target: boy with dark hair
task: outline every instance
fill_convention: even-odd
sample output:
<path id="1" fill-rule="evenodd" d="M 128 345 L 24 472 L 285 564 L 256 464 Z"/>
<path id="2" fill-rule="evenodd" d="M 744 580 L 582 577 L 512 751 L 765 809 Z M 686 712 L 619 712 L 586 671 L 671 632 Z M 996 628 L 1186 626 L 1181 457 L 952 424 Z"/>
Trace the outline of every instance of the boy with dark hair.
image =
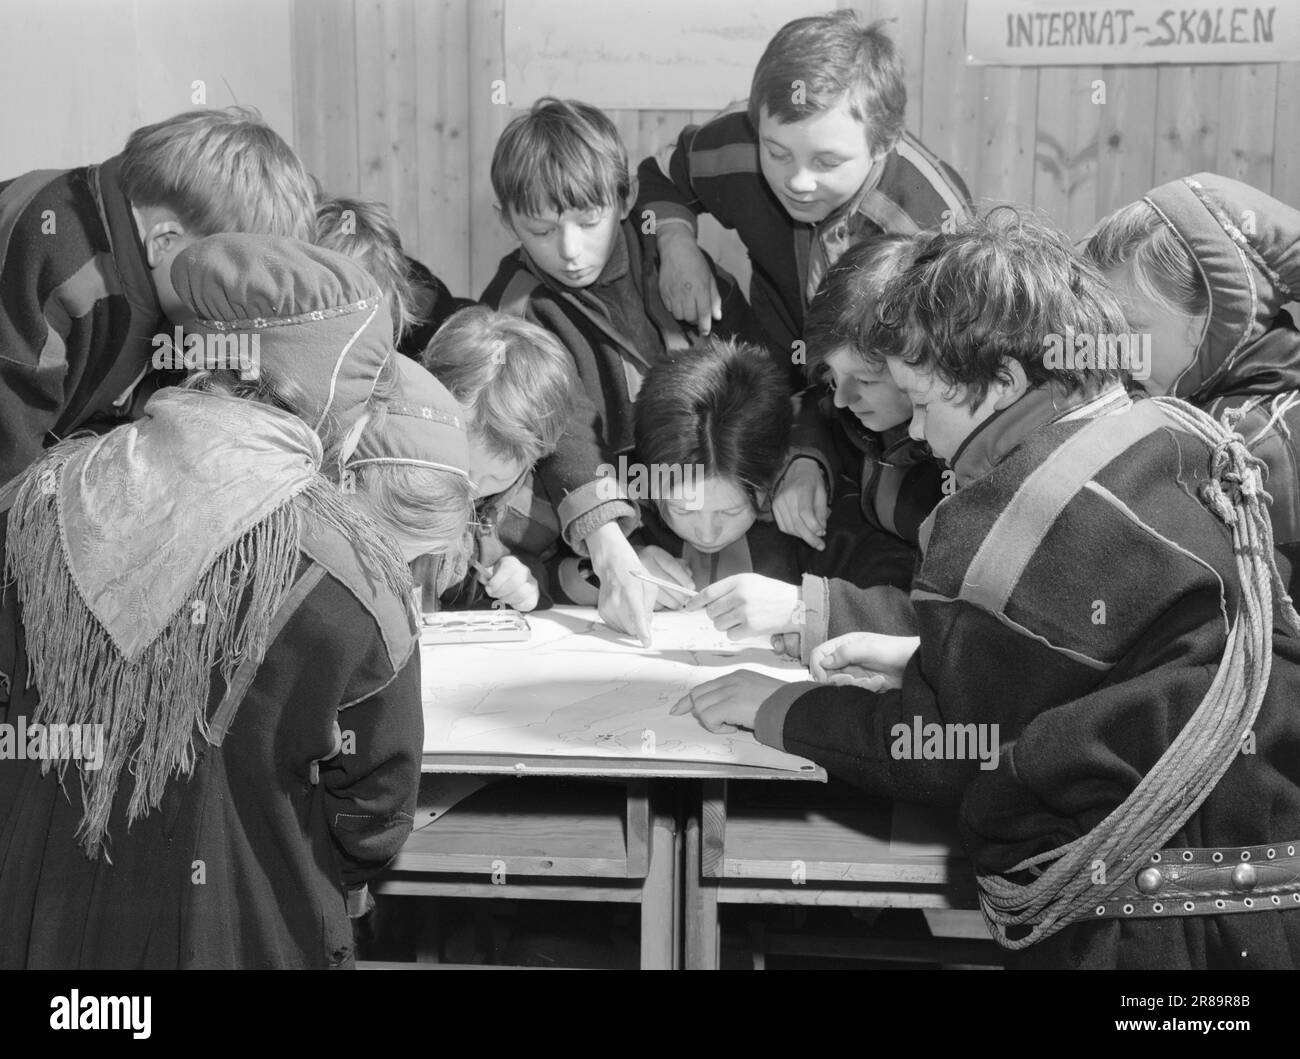
<path id="1" fill-rule="evenodd" d="M 632 446 L 632 405 L 645 372 L 670 351 L 687 348 L 690 339 L 659 300 L 658 261 L 644 253 L 636 226 L 627 214 L 637 191 L 617 129 L 599 109 L 579 102 L 544 98 L 506 127 L 495 148 L 490 174 L 503 223 L 520 240 L 521 248 L 505 257 L 481 300 L 486 304 L 524 317 L 557 335 L 573 360 L 580 385 L 580 404 L 555 454 L 542 462 L 538 473 L 547 492 L 556 498 L 565 541 L 581 556 L 588 551 L 600 588 L 601 614 L 614 624 L 647 637 L 654 593 L 629 573 L 641 566 L 615 519 L 629 531 L 636 525 L 636 509 L 596 472 Z M 725 312 L 720 331 L 725 335 L 746 332 L 749 309 L 740 290 L 720 275 Z"/>
<path id="2" fill-rule="evenodd" d="M 171 285 L 169 266 L 181 251 L 202 236 L 231 231 L 310 239 L 314 228 L 314 191 L 294 151 L 251 110 L 234 107 L 181 114 L 132 132 L 122 153 L 106 162 L 61 172 L 37 171 L 0 183 L 0 484 L 21 471 L 49 445 L 100 416 L 122 416 L 129 408 L 132 390 L 150 368 L 154 342 L 166 319 L 180 323 L 185 311 Z"/>
<path id="3" fill-rule="evenodd" d="M 696 215 L 707 212 L 741 237 L 753 267 L 749 296 L 756 317 L 770 345 L 789 358 L 802 334 L 805 310 L 826 271 L 850 245 L 883 232 L 910 233 L 960 219 L 969 205 L 969 194 L 960 177 L 903 129 L 906 95 L 900 59 L 880 22 L 864 25 L 854 10 L 793 20 L 776 33 L 756 67 L 746 112 L 728 111 L 702 126 L 688 126 L 661 159 L 647 158 L 640 164 L 636 218 L 650 212 L 663 265 L 659 274 L 660 290 L 669 312 L 707 332 L 720 313 L 719 294 L 695 238 Z M 792 385 L 798 385 L 798 369 L 791 364 Z"/>
<path id="4" fill-rule="evenodd" d="M 779 532 L 770 517 L 771 492 L 785 459 L 792 419 L 791 401 L 784 375 L 760 347 L 710 336 L 689 350 L 659 362 L 649 371 L 635 405 L 635 430 L 637 463 L 666 488 L 642 507 L 645 523 L 636 535 L 641 543 L 638 554 L 653 574 L 688 586 L 679 599 L 665 599 L 667 606 L 684 603 L 692 587 L 701 589 L 736 574 L 751 573 L 793 584 L 798 582 L 808 550 Z"/>
<path id="5" fill-rule="evenodd" d="M 920 638 L 856 634 L 823 645 L 812 659 L 813 675 L 867 686 L 788 685 L 742 671 L 698 687 L 676 710 L 692 709 L 708 728 L 741 724 L 767 743 L 811 757 L 873 793 L 911 801 L 959 805 L 965 843 L 977 873 L 985 918 L 996 938 L 1030 966 L 1155 968 L 1295 966 L 1300 960 L 1300 769 L 1293 750 L 1300 738 L 1300 624 L 1277 575 L 1259 468 L 1240 438 L 1176 398 L 1129 400 L 1117 367 L 1080 356 L 1065 364 L 1046 354 L 1063 335 L 1103 340 L 1128 328 L 1120 304 L 1095 268 L 1076 257 L 1066 237 L 1028 218 L 996 216 L 921 239 L 914 263 L 888 286 L 871 338 L 914 405 L 912 432 L 952 466 L 961 487 L 939 505 L 921 535 L 924 557 L 912 589 Z"/>
<path id="6" fill-rule="evenodd" d="M 787 541 L 787 550 L 808 553 L 795 586 L 753 576 L 717 584 L 691 602 L 694 607 L 717 604 L 717 627 L 737 637 L 773 636 L 783 652 L 808 663 L 812 651 L 825 640 L 854 630 L 906 635 L 915 632 L 915 617 L 907 596 L 916 564 L 918 529 L 941 498 L 943 470 L 925 445 L 907 436 L 912 404 L 890 377 L 883 357 L 866 344 L 865 334 L 887 282 L 910 261 L 914 239 L 896 234 L 853 246 L 830 271 L 809 311 L 806 333 L 808 378 L 814 383 L 801 395 L 788 460 L 772 504 L 776 526 L 785 533 L 817 541 L 814 549 Z M 813 480 L 821 527 L 809 525 L 793 485 L 805 471 Z"/>

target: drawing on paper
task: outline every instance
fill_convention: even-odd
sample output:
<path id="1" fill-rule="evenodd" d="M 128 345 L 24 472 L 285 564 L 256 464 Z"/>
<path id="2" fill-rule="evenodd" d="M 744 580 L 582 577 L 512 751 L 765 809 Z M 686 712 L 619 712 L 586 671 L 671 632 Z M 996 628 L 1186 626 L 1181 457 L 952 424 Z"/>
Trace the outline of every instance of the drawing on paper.
<path id="1" fill-rule="evenodd" d="M 729 641 L 701 613 L 659 612 L 653 619 L 653 646 L 648 649 L 604 626 L 589 608 L 559 608 L 530 615 L 532 634 L 529 643 L 461 644 L 451 648 L 424 647 L 425 752 L 649 758 L 755 765 L 793 770 L 811 769 L 810 762 L 759 744 L 749 732 L 709 733 L 691 715 L 671 716 L 668 709 L 695 686 L 743 665 L 783 680 L 808 679 L 806 669 L 777 658 L 765 640 Z"/>

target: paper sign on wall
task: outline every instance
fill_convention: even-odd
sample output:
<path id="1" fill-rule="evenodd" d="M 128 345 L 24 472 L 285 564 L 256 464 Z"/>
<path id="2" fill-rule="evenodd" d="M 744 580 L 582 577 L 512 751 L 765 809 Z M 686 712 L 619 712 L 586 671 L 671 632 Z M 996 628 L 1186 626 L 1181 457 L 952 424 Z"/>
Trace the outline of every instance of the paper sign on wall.
<path id="1" fill-rule="evenodd" d="M 1268 63 L 1300 60 L 1300 0 L 1212 5 L 1146 0 L 1111 3 L 1080 0 L 966 0 L 966 25 L 968 63 L 1017 66 L 1233 63 Z"/>

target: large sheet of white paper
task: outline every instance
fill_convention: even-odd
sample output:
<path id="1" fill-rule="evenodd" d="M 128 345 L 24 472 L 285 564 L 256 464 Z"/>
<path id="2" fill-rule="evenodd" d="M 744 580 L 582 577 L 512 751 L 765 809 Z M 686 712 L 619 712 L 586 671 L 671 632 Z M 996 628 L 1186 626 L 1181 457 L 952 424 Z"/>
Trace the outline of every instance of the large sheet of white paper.
<path id="1" fill-rule="evenodd" d="M 690 715 L 670 716 L 669 708 L 696 685 L 740 667 L 752 668 L 785 681 L 809 679 L 806 669 L 777 658 L 764 640 L 731 642 L 700 613 L 658 612 L 653 619 L 653 646 L 647 649 L 601 623 L 593 609 L 565 607 L 528 615 L 533 634 L 527 643 L 491 643 L 423 646 L 422 650 L 426 753 L 527 755 L 659 759 L 761 766 L 794 771 L 813 771 L 812 762 L 763 746 L 746 730 L 722 735 L 708 732 Z"/>
<path id="2" fill-rule="evenodd" d="M 774 32 L 791 19 L 824 12 L 831 4 L 794 0 L 659 0 L 642 4 L 604 4 L 583 0 L 507 0 L 505 15 L 506 90 L 511 107 L 527 107 L 541 95 L 580 99 L 606 109 L 715 110 L 748 95 L 755 65 Z"/>

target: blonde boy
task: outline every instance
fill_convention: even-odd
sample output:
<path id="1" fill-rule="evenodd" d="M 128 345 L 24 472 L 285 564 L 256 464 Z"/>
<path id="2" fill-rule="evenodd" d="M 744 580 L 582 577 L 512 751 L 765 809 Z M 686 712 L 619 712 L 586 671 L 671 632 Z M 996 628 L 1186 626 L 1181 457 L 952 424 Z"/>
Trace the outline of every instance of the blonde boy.
<path id="1" fill-rule="evenodd" d="M 314 229 L 314 197 L 310 182 L 293 150 L 250 109 L 230 108 L 184 113 L 132 132 L 122 153 L 105 162 L 60 172 L 36 171 L 0 183 L 0 483 L 21 471 L 47 446 L 98 417 L 124 414 L 132 390 L 150 368 L 156 336 L 169 320 L 181 324 L 186 313 L 169 279 L 172 260 L 200 237 L 223 232 L 274 234 L 310 240 Z"/>

